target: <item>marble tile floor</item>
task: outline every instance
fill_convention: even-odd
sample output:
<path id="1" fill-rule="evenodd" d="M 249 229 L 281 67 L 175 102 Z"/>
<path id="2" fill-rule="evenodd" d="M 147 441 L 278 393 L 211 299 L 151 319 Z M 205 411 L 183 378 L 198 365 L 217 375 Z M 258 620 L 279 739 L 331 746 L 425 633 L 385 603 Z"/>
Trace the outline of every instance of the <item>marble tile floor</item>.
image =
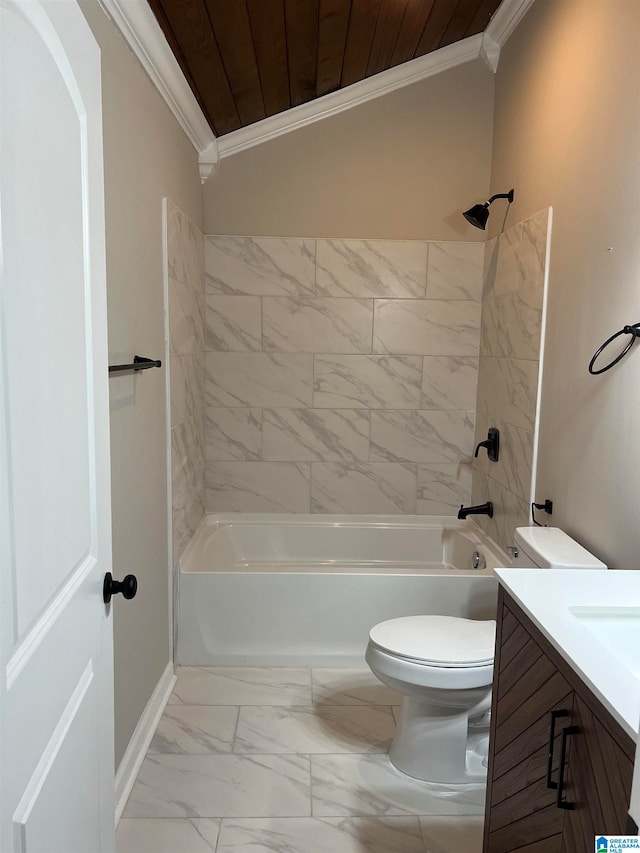
<path id="1" fill-rule="evenodd" d="M 221 667 L 178 667 L 176 687 L 158 727 L 118 827 L 117 853 L 481 853 L 484 789 L 479 786 L 448 786 L 419 782 L 400 773 L 390 764 L 387 753 L 394 729 L 399 695 L 385 687 L 366 669 Z"/>

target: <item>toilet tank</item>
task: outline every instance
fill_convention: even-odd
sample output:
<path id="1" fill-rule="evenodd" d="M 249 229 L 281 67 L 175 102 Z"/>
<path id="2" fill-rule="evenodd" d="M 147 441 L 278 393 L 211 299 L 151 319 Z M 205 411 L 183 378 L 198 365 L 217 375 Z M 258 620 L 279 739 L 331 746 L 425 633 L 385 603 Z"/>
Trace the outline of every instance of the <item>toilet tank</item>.
<path id="1" fill-rule="evenodd" d="M 537 527 L 533 526 L 516 528 L 514 536 L 514 541 L 518 554 L 514 561 L 515 567 L 533 567 L 563 569 L 607 569 L 606 565 L 599 560 L 559 528 L 549 527 Z"/>

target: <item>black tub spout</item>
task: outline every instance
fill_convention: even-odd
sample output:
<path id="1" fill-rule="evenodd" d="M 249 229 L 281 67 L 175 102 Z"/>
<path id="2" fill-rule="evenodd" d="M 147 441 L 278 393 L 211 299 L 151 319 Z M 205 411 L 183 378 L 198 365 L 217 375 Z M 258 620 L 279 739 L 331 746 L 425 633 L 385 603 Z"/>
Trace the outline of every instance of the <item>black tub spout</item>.
<path id="1" fill-rule="evenodd" d="M 491 518 L 493 517 L 493 503 L 489 501 L 484 504 L 467 507 L 461 506 L 457 516 L 458 519 L 465 519 L 470 515 L 486 515 Z"/>

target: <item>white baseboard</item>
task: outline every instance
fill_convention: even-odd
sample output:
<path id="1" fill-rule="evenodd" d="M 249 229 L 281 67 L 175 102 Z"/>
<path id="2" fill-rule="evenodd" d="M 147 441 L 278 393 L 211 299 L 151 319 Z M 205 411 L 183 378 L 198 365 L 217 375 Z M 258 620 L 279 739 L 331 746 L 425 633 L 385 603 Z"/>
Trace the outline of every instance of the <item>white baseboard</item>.
<path id="1" fill-rule="evenodd" d="M 117 826 L 147 751 L 176 681 L 173 662 L 170 661 L 158 682 L 142 714 L 118 768 L 115 778 L 115 822 Z"/>

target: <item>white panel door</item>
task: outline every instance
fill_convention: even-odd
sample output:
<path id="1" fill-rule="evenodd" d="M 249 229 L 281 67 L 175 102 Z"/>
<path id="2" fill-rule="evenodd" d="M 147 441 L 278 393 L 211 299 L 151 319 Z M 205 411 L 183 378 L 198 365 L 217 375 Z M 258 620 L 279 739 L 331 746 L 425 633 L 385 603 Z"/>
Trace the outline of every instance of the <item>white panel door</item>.
<path id="1" fill-rule="evenodd" d="M 111 548 L 102 133 L 99 48 L 75 0 L 0 0 L 0 645 L 0 814 L 0 850 L 4 853 L 100 853 L 114 848 L 114 811 L 112 622 L 102 598 L 103 577 L 111 567 Z"/>

